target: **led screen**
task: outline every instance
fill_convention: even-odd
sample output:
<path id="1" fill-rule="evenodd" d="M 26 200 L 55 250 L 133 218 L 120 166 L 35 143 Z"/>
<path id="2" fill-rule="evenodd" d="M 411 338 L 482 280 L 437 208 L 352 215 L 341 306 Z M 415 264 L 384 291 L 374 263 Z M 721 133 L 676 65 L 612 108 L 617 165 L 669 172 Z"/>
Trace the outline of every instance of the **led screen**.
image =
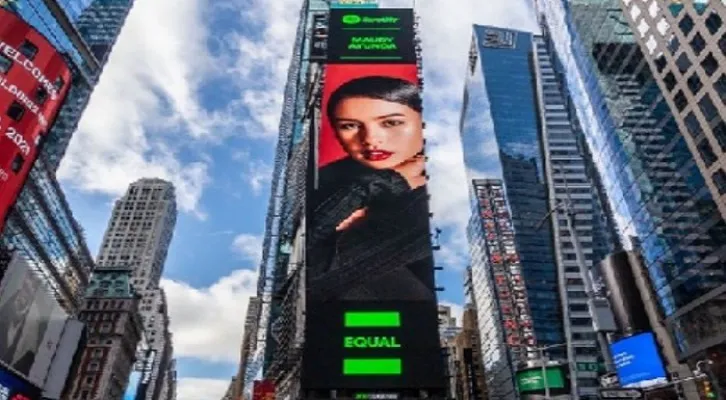
<path id="1" fill-rule="evenodd" d="M 0 367 L 0 399 L 7 400 L 35 400 L 40 399 L 40 389 L 34 386 L 22 379 L 16 376 L 1 366 Z"/>
<path id="2" fill-rule="evenodd" d="M 308 187 L 306 274 L 306 336 L 303 375 L 304 387 L 318 389 L 385 390 L 389 389 L 440 388 L 444 387 L 443 360 L 440 347 L 429 220 L 428 195 L 426 187 L 422 103 L 413 42 L 413 14 L 411 10 L 381 9 L 375 10 L 331 10 L 327 65 L 322 95 L 320 129 L 312 143 L 311 183 Z M 376 35 L 394 35 L 395 51 L 383 56 L 380 49 L 360 49 L 354 35 L 367 35 L 366 43 L 383 43 L 387 40 L 369 39 Z"/>
<path id="3" fill-rule="evenodd" d="M 336 33 L 330 35 L 328 42 L 328 63 L 360 63 L 364 64 L 373 62 L 390 64 L 397 63 L 416 65 L 416 53 L 413 41 L 414 36 L 413 23 L 414 19 L 412 10 L 408 9 L 333 9 L 330 13 L 330 31 Z"/>
<path id="4" fill-rule="evenodd" d="M 611 350 L 616 368 L 618 377 L 621 385 L 625 387 L 643 387 L 652 385 L 658 383 L 665 382 L 666 375 L 661 358 L 652 333 L 648 332 L 626 338 L 616 342 L 611 345 Z"/>
<path id="5" fill-rule="evenodd" d="M 47 135 L 66 94 L 71 80 L 70 71 L 64 59 L 42 35 L 9 10 L 0 8 L 0 230 L 2 230 L 7 214 L 14 203 Z"/>

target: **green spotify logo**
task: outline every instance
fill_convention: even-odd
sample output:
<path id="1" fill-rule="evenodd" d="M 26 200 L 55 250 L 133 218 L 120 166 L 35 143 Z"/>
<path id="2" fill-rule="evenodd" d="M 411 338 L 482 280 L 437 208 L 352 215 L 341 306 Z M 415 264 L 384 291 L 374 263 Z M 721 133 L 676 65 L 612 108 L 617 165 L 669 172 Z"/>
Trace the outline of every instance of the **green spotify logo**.
<path id="1" fill-rule="evenodd" d="M 345 15 L 342 17 L 342 21 L 344 24 L 351 25 L 359 24 L 362 20 L 362 19 L 359 15 L 351 14 L 347 14 L 349 15 Z"/>

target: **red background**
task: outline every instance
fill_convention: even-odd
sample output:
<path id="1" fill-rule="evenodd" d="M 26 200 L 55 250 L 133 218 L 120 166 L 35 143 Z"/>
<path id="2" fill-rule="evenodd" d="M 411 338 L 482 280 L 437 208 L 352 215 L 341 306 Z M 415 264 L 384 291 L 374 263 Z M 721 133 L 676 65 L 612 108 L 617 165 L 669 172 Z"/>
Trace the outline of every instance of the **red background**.
<path id="1" fill-rule="evenodd" d="M 336 89 L 348 81 L 365 76 L 385 76 L 403 79 L 418 84 L 417 69 L 416 64 L 328 64 L 326 68 L 322 104 L 322 123 L 318 145 L 318 168 L 322 167 L 330 163 L 348 156 L 339 143 L 327 116 L 327 106 L 329 98 Z"/>
<path id="2" fill-rule="evenodd" d="M 15 201 L 37 156 L 35 142 L 38 135 L 47 134 L 71 84 L 71 73 L 65 61 L 46 38 L 10 11 L 0 8 L 0 40 L 16 50 L 27 40 L 33 43 L 39 50 L 31 62 L 52 82 L 61 76 L 65 84 L 54 101 L 48 93 L 47 100 L 39 109 L 38 114 L 42 114 L 48 121 L 48 126 L 43 128 L 36 115 L 26 108 L 23 116 L 18 123 L 5 114 L 12 102 L 17 100 L 16 96 L 0 86 L 0 168 L 9 176 L 5 182 L 0 176 L 0 230 L 2 230 L 8 211 Z M 14 61 L 6 75 L 0 73 L 0 80 L 6 79 L 6 88 L 13 84 L 35 102 L 35 91 L 42 84 L 21 65 Z M 6 134 L 9 127 L 15 128 L 29 145 L 30 149 L 22 168 L 17 174 L 12 172 L 11 165 L 16 154 L 21 153 L 18 147 Z M 3 48 L 0 53 L 8 57 Z"/>
<path id="3" fill-rule="evenodd" d="M 274 382 L 267 380 L 261 381 L 254 381 L 253 388 L 253 396 L 252 400 L 274 400 L 275 390 Z"/>

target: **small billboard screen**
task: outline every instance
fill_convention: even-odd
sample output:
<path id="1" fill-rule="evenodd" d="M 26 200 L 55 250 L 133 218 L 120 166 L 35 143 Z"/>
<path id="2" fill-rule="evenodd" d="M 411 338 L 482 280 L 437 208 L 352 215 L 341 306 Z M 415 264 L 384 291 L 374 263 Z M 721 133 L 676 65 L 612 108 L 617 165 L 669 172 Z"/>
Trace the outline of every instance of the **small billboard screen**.
<path id="1" fill-rule="evenodd" d="M 36 400 L 40 398 L 40 389 L 21 378 L 15 375 L 0 365 L 0 399 L 5 400 Z"/>
<path id="2" fill-rule="evenodd" d="M 611 345 L 611 350 L 620 384 L 625 387 L 646 387 L 665 382 L 667 381 L 665 369 L 655 341 L 654 336 L 651 332 L 647 332 L 620 340 Z"/>

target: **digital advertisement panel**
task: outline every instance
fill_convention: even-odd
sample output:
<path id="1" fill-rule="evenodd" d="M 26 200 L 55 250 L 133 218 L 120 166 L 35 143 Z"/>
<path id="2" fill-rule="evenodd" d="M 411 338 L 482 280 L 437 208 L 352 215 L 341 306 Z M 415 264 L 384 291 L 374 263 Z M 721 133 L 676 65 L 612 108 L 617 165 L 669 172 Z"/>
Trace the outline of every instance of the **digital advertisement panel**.
<path id="1" fill-rule="evenodd" d="M 649 332 L 619 340 L 611 345 L 611 350 L 620 384 L 625 387 L 645 387 L 650 386 L 667 381 L 666 374 L 653 334 Z"/>
<path id="2" fill-rule="evenodd" d="M 414 32 L 413 27 L 414 17 L 412 9 L 333 9 L 330 13 L 330 31 L 336 33 L 329 36 L 328 43 L 328 63 L 360 63 L 383 62 L 391 64 L 397 63 L 416 65 L 416 52 L 414 44 Z"/>
<path id="3" fill-rule="evenodd" d="M 9 367 L 16 372 L 27 378 L 36 361 L 42 364 L 47 364 L 47 348 L 57 346 L 58 337 L 44 343 L 49 329 L 54 330 L 53 325 L 54 312 L 56 304 L 54 299 L 48 295 L 40 279 L 36 277 L 22 257 L 16 254 L 0 284 L 0 319 L 7 328 L 5 333 L 0 336 L 0 363 Z M 44 365 L 41 371 L 34 375 L 36 383 L 42 383 L 48 372 L 48 365 Z M 58 336 L 55 332 L 51 332 L 51 336 Z"/>
<path id="4" fill-rule="evenodd" d="M 71 73 L 64 59 L 43 36 L 9 10 L 0 8 L 0 230 L 2 230 L 7 214 L 14 203 L 37 156 L 42 142 L 48 133 L 70 85 Z"/>
<path id="5" fill-rule="evenodd" d="M 267 380 L 263 380 L 261 381 L 254 381 L 253 388 L 253 395 L 252 400 L 275 400 L 275 389 L 274 382 Z"/>
<path id="6" fill-rule="evenodd" d="M 0 365 L 0 399 L 5 400 L 36 400 L 40 399 L 41 392 L 39 388 L 35 387 L 31 384 L 11 373 Z"/>
<path id="7" fill-rule="evenodd" d="M 413 40 L 413 10 L 379 9 L 331 12 L 327 63 L 322 95 L 320 130 L 312 144 L 311 183 L 308 188 L 306 275 L 306 335 L 303 378 L 305 388 L 317 390 L 333 389 L 374 390 L 438 389 L 444 387 L 443 361 L 440 347 L 425 167 L 422 104 Z M 394 36 L 395 50 L 385 56 L 365 43 L 380 32 Z M 334 40 L 346 42 L 347 46 L 332 48 Z"/>

